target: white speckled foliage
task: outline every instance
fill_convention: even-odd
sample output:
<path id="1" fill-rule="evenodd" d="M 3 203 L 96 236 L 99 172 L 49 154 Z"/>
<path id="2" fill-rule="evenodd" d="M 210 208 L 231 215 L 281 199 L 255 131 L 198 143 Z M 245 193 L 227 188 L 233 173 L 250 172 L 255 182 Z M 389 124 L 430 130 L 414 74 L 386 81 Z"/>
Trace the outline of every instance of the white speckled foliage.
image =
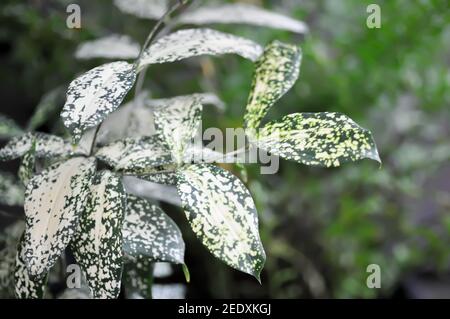
<path id="1" fill-rule="evenodd" d="M 132 138 L 118 141 L 110 144 L 99 149 L 95 155 L 99 159 L 114 168 L 115 170 L 127 173 L 141 174 L 145 172 L 151 172 L 155 171 L 156 167 L 172 163 L 172 157 L 169 149 L 161 141 L 158 136 L 154 135 L 154 136 L 139 138 Z"/>
<path id="2" fill-rule="evenodd" d="M 199 25 L 219 23 L 222 24 L 245 24 L 272 28 L 286 30 L 302 34 L 307 32 L 308 28 L 305 23 L 275 12 L 269 11 L 253 5 L 241 3 L 234 3 L 230 4 L 205 6 L 200 7 L 195 10 L 183 14 L 180 18 L 180 22 L 190 24 Z"/>
<path id="3" fill-rule="evenodd" d="M 241 181 L 232 174 L 216 166 L 205 164 L 198 164 L 188 166 L 178 171 L 178 181 L 177 186 L 186 215 L 193 231 L 209 251 L 215 256 L 234 268 L 254 276 L 259 280 L 261 271 L 264 265 L 266 257 L 259 235 L 258 226 L 258 217 L 252 197 Z"/>
<path id="4" fill-rule="evenodd" d="M 148 259 L 144 258 L 136 260 L 132 260 L 126 257 L 125 256 L 124 269 L 123 282 L 127 296 L 129 297 L 133 294 L 137 294 L 141 298 L 148 299 L 152 299 L 152 291 L 153 275 L 154 263 Z"/>
<path id="5" fill-rule="evenodd" d="M 71 245 L 76 260 L 81 266 L 83 270 L 88 284 L 94 297 L 103 299 L 110 298 L 117 298 L 120 292 L 120 287 L 123 263 L 122 256 L 122 234 L 121 232 L 123 221 L 126 202 L 126 195 L 121 181 L 121 177 L 109 171 L 101 171 L 95 175 L 94 179 L 89 191 L 90 195 L 87 203 L 82 214 L 73 240 Z"/>
<path id="6" fill-rule="evenodd" d="M 80 216 L 86 203 L 90 185 L 95 169 L 95 159 L 78 157 L 51 166 L 32 178 L 28 183 L 25 194 L 25 200 L 26 228 L 24 240 L 24 258 L 26 262 L 28 271 L 31 276 L 42 276 L 50 269 L 71 240 Z"/>
<path id="7" fill-rule="evenodd" d="M 296 113 L 288 115 L 279 121 L 269 123 L 259 130 L 255 144 L 259 147 L 271 153 L 280 157 L 313 166 L 338 166 L 342 163 L 367 158 L 380 161 L 375 143 L 370 132 L 362 128 L 345 115 L 337 113 L 328 113 Z"/>
<path id="8" fill-rule="evenodd" d="M 22 158 L 20 166 L 19 165 L 18 176 L 19 178 L 25 186 L 29 183 L 28 182 L 32 177 L 34 173 L 36 160 L 36 140 L 34 137 L 32 140 L 32 144 L 30 149 Z"/>
<path id="9" fill-rule="evenodd" d="M 107 115 L 115 110 L 121 103 L 127 93 L 134 84 L 136 77 L 136 73 L 133 64 L 122 61 L 117 61 L 99 66 L 81 75 L 70 83 L 67 93 L 67 99 L 61 114 L 64 124 L 72 133 L 75 140 L 79 140 L 83 132 L 90 128 L 95 126 L 105 119 Z"/>
<path id="10" fill-rule="evenodd" d="M 188 29 L 181 30 L 163 37 L 156 41 L 145 51 L 140 60 L 138 69 L 141 69 L 147 65 L 152 64 L 172 62 L 196 56 L 205 55 L 211 55 L 236 54 L 253 61 L 257 60 L 262 53 L 262 47 L 258 44 L 250 40 L 240 37 L 210 29 Z"/>
<path id="11" fill-rule="evenodd" d="M 104 58 L 111 59 L 134 59 L 138 57 L 140 50 L 140 46 L 127 35 L 112 34 L 98 39 L 81 43 L 78 47 L 75 53 L 75 58 L 80 59 Z"/>
<path id="12" fill-rule="evenodd" d="M 114 4 L 123 12 L 125 13 L 134 15 L 140 18 L 153 19 L 159 19 L 166 12 L 168 8 L 169 0 L 114 0 Z"/>
<path id="13" fill-rule="evenodd" d="M 295 83 L 299 75 L 302 54 L 300 48 L 294 45 L 282 43 L 278 41 L 274 41 L 266 47 L 263 55 L 256 63 L 256 67 L 253 82 L 244 117 L 244 124 L 247 129 L 247 133 L 251 136 L 254 135 L 254 131 L 259 127 L 261 121 L 268 111 L 270 107 L 286 93 Z"/>
<path id="14" fill-rule="evenodd" d="M 138 259 L 142 259 L 146 257 L 152 261 L 160 261 L 176 263 L 180 264 L 184 263 L 184 255 L 185 245 L 180 230 L 173 220 L 163 212 L 161 208 L 144 199 L 132 195 L 128 195 L 127 202 L 127 208 L 123 228 L 124 252 L 128 255 Z"/>
<path id="15" fill-rule="evenodd" d="M 17 248 L 17 252 L 15 262 L 14 278 L 15 296 L 20 299 L 39 299 L 43 298 L 47 281 L 47 275 L 39 277 L 31 277 L 28 272 L 25 256 L 25 244 L 23 236 L 19 242 Z"/>
<path id="16" fill-rule="evenodd" d="M 69 141 L 66 141 L 60 137 L 53 135 L 42 133 L 26 133 L 26 134 L 12 138 L 0 151 L 0 161 L 13 160 L 23 156 L 28 152 L 29 152 L 33 145 L 33 141 L 35 141 L 35 156 L 38 158 L 51 158 L 62 157 L 81 153 L 83 152 L 74 148 Z"/>
<path id="17" fill-rule="evenodd" d="M 197 98 L 193 97 L 192 99 L 180 99 L 174 100 L 172 104 L 165 107 L 157 108 L 154 110 L 155 118 L 155 124 L 157 132 L 162 136 L 169 149 L 171 150 L 173 158 L 176 163 L 182 163 L 184 154 L 187 147 L 195 135 L 200 124 L 201 123 L 202 105 Z"/>

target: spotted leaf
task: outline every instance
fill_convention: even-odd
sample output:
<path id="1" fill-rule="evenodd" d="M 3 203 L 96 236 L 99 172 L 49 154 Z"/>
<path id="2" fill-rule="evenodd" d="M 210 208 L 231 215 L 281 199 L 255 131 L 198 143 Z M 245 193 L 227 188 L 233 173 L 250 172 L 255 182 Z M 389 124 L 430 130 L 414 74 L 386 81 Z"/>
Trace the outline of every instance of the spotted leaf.
<path id="1" fill-rule="evenodd" d="M 153 20 L 161 18 L 168 9 L 168 0 L 114 0 L 114 4 L 123 12 L 125 13 L 134 15 L 140 18 L 153 19 Z"/>
<path id="2" fill-rule="evenodd" d="M 134 59 L 138 57 L 140 50 L 140 46 L 129 37 L 130 36 L 115 34 L 114 34 L 97 39 L 81 43 L 78 47 L 75 53 L 75 58 L 80 59 L 104 58 L 111 59 Z"/>
<path id="3" fill-rule="evenodd" d="M 67 93 L 67 99 L 61 114 L 64 124 L 72 133 L 75 140 L 79 140 L 83 132 L 88 129 L 97 125 L 104 120 L 107 115 L 115 110 L 121 103 L 127 93 L 133 85 L 136 77 L 136 73 L 132 64 L 122 61 L 118 61 L 102 65 L 90 70 L 77 78 L 70 83 Z"/>
<path id="4" fill-rule="evenodd" d="M 10 206 L 22 206 L 24 203 L 24 188 L 13 175 L 8 172 L 0 172 L 0 204 Z"/>
<path id="5" fill-rule="evenodd" d="M 275 12 L 272 12 L 249 4 L 239 3 L 234 3 L 232 4 L 203 6 L 193 11 L 183 14 L 180 18 L 180 23 L 200 25 L 216 23 L 225 24 L 246 24 L 285 30 L 302 34 L 307 32 L 308 28 L 305 23 Z"/>
<path id="6" fill-rule="evenodd" d="M 29 180 L 34 174 L 35 165 L 36 159 L 36 138 L 34 137 L 33 136 L 32 145 L 29 151 L 23 156 L 20 167 L 19 166 L 18 174 L 19 178 L 25 186 L 27 185 Z"/>
<path id="7" fill-rule="evenodd" d="M 177 186 L 187 218 L 195 234 L 212 254 L 234 268 L 254 276 L 259 280 L 261 271 L 265 262 L 265 253 L 258 232 L 258 215 L 252 197 L 241 181 L 227 171 L 212 165 L 196 164 L 187 166 L 178 171 L 178 181 Z"/>
<path id="8" fill-rule="evenodd" d="M 15 263 L 14 279 L 15 285 L 15 296 L 20 299 L 39 299 L 43 298 L 46 286 L 48 275 L 46 274 L 40 277 L 32 277 L 29 275 L 26 263 L 25 251 L 26 244 L 23 237 L 22 237 L 17 247 L 17 251 Z"/>
<path id="9" fill-rule="evenodd" d="M 145 258 L 134 260 L 129 259 L 131 258 L 125 258 L 124 267 L 124 271 L 123 280 L 127 296 L 127 298 L 137 298 L 152 299 L 152 294 L 153 274 L 152 276 L 154 265 L 149 259 Z"/>
<path id="10" fill-rule="evenodd" d="M 60 137 L 43 133 L 26 133 L 26 134 L 12 138 L 5 146 L 4 148 L 0 149 L 0 161 L 4 161 L 16 159 L 25 155 L 33 147 L 33 143 L 35 140 L 35 156 L 38 158 L 49 158 L 62 157 L 76 154 L 80 154 L 83 152 L 73 147 L 70 142 L 64 140 Z"/>
<path id="11" fill-rule="evenodd" d="M 185 99 L 174 100 L 172 104 L 162 108 L 157 108 L 154 110 L 155 118 L 155 124 L 157 132 L 163 137 L 165 142 L 170 150 L 176 163 L 182 163 L 184 154 L 186 149 L 197 132 L 197 130 L 200 125 L 201 121 L 202 105 L 197 98 Z"/>
<path id="12" fill-rule="evenodd" d="M 172 158 L 170 152 L 156 135 L 150 137 L 126 139 L 112 143 L 99 149 L 95 156 L 115 169 L 121 171 L 129 173 L 136 173 L 152 172 L 159 166 L 167 164 L 172 162 Z"/>
<path id="13" fill-rule="evenodd" d="M 253 61 L 257 60 L 262 53 L 262 49 L 260 45 L 250 40 L 210 29 L 188 29 L 181 30 L 163 37 L 152 44 L 149 48 L 145 50 L 140 60 L 138 69 L 140 70 L 147 65 L 154 64 L 172 62 L 196 56 L 207 55 L 211 55 L 236 54 Z"/>
<path id="14" fill-rule="evenodd" d="M 41 174 L 33 176 L 28 183 L 25 194 L 25 203 L 26 227 L 24 247 L 24 257 L 30 275 L 38 277 L 46 273 L 66 247 L 72 238 L 80 215 L 84 208 L 89 192 L 89 188 L 95 169 L 95 160 L 91 158 L 76 157 L 60 163 L 55 164 L 44 170 Z"/>
<path id="15" fill-rule="evenodd" d="M 120 287 L 123 263 L 122 260 L 122 234 L 121 232 L 123 221 L 126 202 L 126 195 L 119 176 L 109 171 L 103 171 L 95 175 L 90 191 L 90 195 L 73 240 L 72 244 L 74 255 L 77 261 L 81 266 L 85 274 L 87 283 L 91 290 L 94 298 L 117 298 L 120 292 Z"/>
<path id="16" fill-rule="evenodd" d="M 290 89 L 298 78 L 301 59 L 301 51 L 299 47 L 292 45 L 274 41 L 266 47 L 263 55 L 257 62 L 251 90 L 244 117 L 245 126 L 250 136 L 254 135 L 254 130 L 259 127 L 261 121 L 268 111 L 270 107 Z"/>
<path id="17" fill-rule="evenodd" d="M 23 134 L 23 130 L 11 119 L 5 116 L 1 115 L 0 116 L 0 139 L 10 138 L 16 136 Z"/>
<path id="18" fill-rule="evenodd" d="M 342 113 L 296 113 L 285 116 L 281 121 L 269 123 L 260 130 L 255 144 L 259 147 L 275 155 L 309 165 L 318 166 L 338 166 L 342 163 L 367 158 L 380 162 L 380 160 L 376 146 L 372 136 L 370 132 L 362 128 L 352 120 Z"/>
<path id="19" fill-rule="evenodd" d="M 14 278 L 16 259 L 17 251 L 17 247 L 25 227 L 25 223 L 20 219 L 2 230 L 0 234 L 0 299 L 12 298 L 14 295 Z"/>
<path id="20" fill-rule="evenodd" d="M 184 255 L 185 245 L 180 230 L 171 218 L 164 213 L 161 208 L 144 199 L 132 195 L 128 195 L 127 202 L 127 210 L 122 230 L 124 241 L 124 252 L 128 255 L 138 259 L 147 257 L 152 261 L 160 261 L 176 263 L 180 264 L 184 263 Z"/>

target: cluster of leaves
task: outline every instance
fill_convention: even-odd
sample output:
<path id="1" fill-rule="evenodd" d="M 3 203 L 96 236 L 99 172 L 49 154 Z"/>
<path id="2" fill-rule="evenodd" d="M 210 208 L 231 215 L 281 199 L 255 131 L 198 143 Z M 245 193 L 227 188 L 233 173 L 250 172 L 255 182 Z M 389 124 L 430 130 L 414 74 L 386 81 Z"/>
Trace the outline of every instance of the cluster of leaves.
<path id="1" fill-rule="evenodd" d="M 49 271 L 68 247 L 82 269 L 93 298 L 115 298 L 119 295 L 123 271 L 127 275 L 127 265 L 132 265 L 138 273 L 151 273 L 151 262 L 160 261 L 181 264 L 188 274 L 184 261 L 185 246 L 179 228 L 157 205 L 127 192 L 123 184 L 123 176 L 134 176 L 147 181 L 176 186 L 187 219 L 194 233 L 212 254 L 232 267 L 260 279 L 266 256 L 259 235 L 257 213 L 253 199 L 244 184 L 232 174 L 213 163 L 221 163 L 225 155 L 191 143 L 202 121 L 202 110 L 210 95 L 199 94 L 149 101 L 139 95 L 128 105 L 120 106 L 140 75 L 151 65 L 182 60 L 193 56 L 235 54 L 255 62 L 254 78 L 244 116 L 244 128 L 250 144 L 286 159 L 313 166 L 338 166 L 342 163 L 367 158 L 380 161 L 371 134 L 341 113 L 295 113 L 273 122 L 261 124 L 269 109 L 295 84 L 299 74 L 302 53 L 297 45 L 273 41 L 264 48 L 251 40 L 206 28 L 181 29 L 160 37 L 148 45 L 144 45 L 136 56 L 136 46 L 126 37 L 113 37 L 114 50 L 106 50 L 103 55 L 96 49 L 112 39 L 102 40 L 78 51 L 77 57 L 131 58 L 134 62 L 118 61 L 103 64 L 81 75 L 70 83 L 61 117 L 72 138 L 67 140 L 54 135 L 32 132 L 20 134 L 20 129 L 10 121 L 2 121 L 2 135 L 12 138 L 0 152 L 0 161 L 22 158 L 19 177 L 26 186 L 24 204 L 26 227 L 19 243 L 15 263 L 15 294 L 21 298 L 42 298 Z M 273 21 L 268 25 L 301 33 L 306 31 L 304 24 L 251 6 L 228 5 L 221 8 L 204 8 L 188 12 L 180 18 L 180 23 L 201 24 L 214 22 L 261 24 L 257 21 Z M 127 8 L 126 12 L 148 12 L 141 6 L 145 1 L 115 1 L 119 8 Z M 118 121 L 127 122 L 120 132 L 115 129 Z M 197 152 L 206 156 L 195 157 L 194 162 L 191 155 Z M 226 20 L 224 16 L 246 18 Z M 223 9 L 228 15 L 216 13 Z"/>

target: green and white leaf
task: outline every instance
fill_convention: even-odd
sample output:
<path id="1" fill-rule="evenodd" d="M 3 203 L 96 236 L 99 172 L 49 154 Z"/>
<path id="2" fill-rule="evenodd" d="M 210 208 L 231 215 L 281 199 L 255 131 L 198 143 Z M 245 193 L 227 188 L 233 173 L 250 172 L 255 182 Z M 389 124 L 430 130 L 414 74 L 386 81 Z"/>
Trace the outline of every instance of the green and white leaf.
<path id="1" fill-rule="evenodd" d="M 168 0 L 114 0 L 114 4 L 123 12 L 125 13 L 134 15 L 140 18 L 150 19 L 155 20 L 161 18 L 168 9 Z"/>
<path id="2" fill-rule="evenodd" d="M 177 186 L 186 215 L 193 231 L 211 253 L 230 266 L 234 268 L 254 276 L 259 280 L 261 271 L 265 262 L 265 253 L 259 236 L 257 212 L 252 197 L 240 180 L 230 173 L 216 166 L 204 164 L 195 164 L 183 168 L 178 171 L 178 181 Z"/>
<path id="3" fill-rule="evenodd" d="M 173 220 L 163 212 L 161 208 L 144 199 L 132 195 L 128 195 L 127 202 L 127 209 L 122 231 L 124 243 L 123 249 L 126 254 L 137 259 L 148 258 L 152 261 L 159 261 L 183 264 L 185 247 L 181 232 Z"/>
<path id="4" fill-rule="evenodd" d="M 75 58 L 80 59 L 106 58 L 109 59 L 135 59 L 138 57 L 140 50 L 140 46 L 130 37 L 126 35 L 114 34 L 97 39 L 81 43 L 78 47 L 75 53 Z"/>
<path id="5" fill-rule="evenodd" d="M 3 115 L 0 115 L 0 139 L 6 139 L 23 134 L 23 130 L 11 119 Z"/>
<path id="6" fill-rule="evenodd" d="M 156 41 L 148 48 L 144 52 L 139 62 L 138 71 L 150 64 L 173 62 L 196 56 L 207 55 L 211 55 L 236 54 L 252 61 L 257 60 L 261 55 L 263 50 L 260 45 L 250 40 L 240 37 L 210 29 L 201 28 L 203 29 L 191 29 L 181 30 L 163 37 Z"/>
<path id="7" fill-rule="evenodd" d="M 134 84 L 136 77 L 136 73 L 133 64 L 122 61 L 118 61 L 99 66 L 85 73 L 74 80 L 70 84 L 67 93 L 67 99 L 61 114 L 64 124 L 72 133 L 75 140 L 79 139 L 84 131 L 99 124 L 112 112 L 121 104 L 125 96 Z"/>
<path id="8" fill-rule="evenodd" d="M 14 280 L 15 284 L 15 296 L 20 299 L 39 299 L 43 298 L 46 286 L 47 280 L 47 273 L 40 277 L 31 277 L 28 272 L 26 261 L 26 243 L 23 237 L 22 237 L 17 247 L 17 252 L 15 262 Z"/>
<path id="9" fill-rule="evenodd" d="M 361 127 L 345 115 L 338 113 L 325 113 L 296 113 L 285 116 L 281 121 L 273 122 L 269 123 L 259 130 L 257 140 L 253 142 L 259 147 L 273 154 L 283 158 L 299 162 L 307 165 L 320 166 L 338 166 L 343 163 L 368 158 L 381 162 L 378 153 L 376 146 L 371 133 L 367 130 Z"/>
<path id="10" fill-rule="evenodd" d="M 13 160 L 23 156 L 32 149 L 34 140 L 35 142 L 35 154 L 36 158 L 57 158 L 79 154 L 83 154 L 83 152 L 73 147 L 71 143 L 57 136 L 43 133 L 26 133 L 26 134 L 12 138 L 0 151 L 0 161 Z"/>
<path id="11" fill-rule="evenodd" d="M 300 48 L 294 45 L 286 44 L 278 41 L 274 41 L 266 47 L 263 55 L 257 62 L 251 90 L 244 117 L 245 127 L 250 136 L 254 135 L 256 130 L 260 125 L 261 121 L 268 111 L 270 107 L 286 93 L 295 83 L 299 75 L 302 54 Z"/>
<path id="12" fill-rule="evenodd" d="M 26 224 L 20 220 L 4 229 L 0 235 L 0 298 L 5 299 L 14 298 L 15 294 L 14 277 L 17 251 L 17 247 L 24 230 Z"/>
<path id="13" fill-rule="evenodd" d="M 95 176 L 89 191 L 90 195 L 84 211 L 80 219 L 72 244 L 73 251 L 75 258 L 82 268 L 85 274 L 87 283 L 91 290 L 94 298 L 117 298 L 120 292 L 120 287 L 123 263 L 122 258 L 122 227 L 126 202 L 126 195 L 121 180 L 119 176 L 109 171 L 102 171 Z"/>
<path id="14" fill-rule="evenodd" d="M 163 108 L 169 106 L 174 103 L 180 103 L 180 101 L 186 100 L 190 101 L 197 100 L 203 105 L 211 105 L 216 106 L 219 110 L 224 110 L 225 104 L 215 93 L 196 93 L 188 95 L 183 95 L 174 97 L 157 99 L 147 99 L 145 104 L 149 107 L 154 108 Z"/>
<path id="15" fill-rule="evenodd" d="M 34 137 L 33 136 L 32 145 L 29 151 L 23 156 L 18 172 L 18 176 L 22 183 L 26 186 L 31 178 L 34 174 L 36 159 L 36 138 Z"/>
<path id="16" fill-rule="evenodd" d="M 125 287 L 127 298 L 134 299 L 138 299 L 142 298 L 147 299 L 152 299 L 153 269 L 153 263 L 149 259 L 145 258 L 135 260 L 125 257 L 124 267 L 123 282 Z"/>
<path id="17" fill-rule="evenodd" d="M 174 159 L 176 163 L 182 163 L 184 154 L 186 149 L 197 132 L 197 130 L 201 123 L 202 105 L 197 98 L 191 99 L 180 99 L 174 100 L 172 104 L 162 108 L 157 108 L 154 110 L 155 118 L 155 126 L 158 134 L 160 134 L 171 151 Z"/>
<path id="18" fill-rule="evenodd" d="M 29 274 L 33 276 L 41 276 L 50 269 L 72 239 L 79 217 L 84 210 L 89 192 L 89 186 L 95 171 L 95 159 L 77 157 L 51 166 L 32 178 L 28 183 L 25 194 L 25 203 L 26 227 L 24 247 L 24 258 L 26 262 Z"/>
<path id="19" fill-rule="evenodd" d="M 272 28 L 290 31 L 296 33 L 303 34 L 308 32 L 308 27 L 304 22 L 296 20 L 290 17 L 249 4 L 239 3 L 232 3 L 234 4 L 214 5 L 200 7 L 193 11 L 185 13 L 180 17 L 179 22 L 181 23 L 199 25 L 219 23 L 220 24 L 245 24 Z"/>
<path id="20" fill-rule="evenodd" d="M 27 127 L 29 131 L 34 131 L 40 126 L 46 123 L 58 114 L 60 113 L 61 107 L 64 102 L 66 86 L 61 86 L 52 90 L 44 95 L 41 99 L 36 107 L 34 112 L 29 121 Z"/>
<path id="21" fill-rule="evenodd" d="M 22 206 L 24 203 L 24 187 L 18 181 L 15 176 L 7 172 L 0 172 L 0 204 L 10 206 Z"/>
<path id="22" fill-rule="evenodd" d="M 95 155 L 98 159 L 108 164 L 116 170 L 131 173 L 135 173 L 154 172 L 156 167 L 171 163 L 172 163 L 172 157 L 169 151 L 161 141 L 157 135 L 148 137 L 127 139 L 115 142 L 112 143 L 99 149 Z"/>
<path id="23" fill-rule="evenodd" d="M 153 169 L 153 171 L 148 173 L 136 174 L 135 175 L 144 180 L 147 181 L 160 184 L 167 185 L 176 185 L 177 181 L 177 177 L 176 170 L 178 165 L 172 165 L 172 164 Z"/>

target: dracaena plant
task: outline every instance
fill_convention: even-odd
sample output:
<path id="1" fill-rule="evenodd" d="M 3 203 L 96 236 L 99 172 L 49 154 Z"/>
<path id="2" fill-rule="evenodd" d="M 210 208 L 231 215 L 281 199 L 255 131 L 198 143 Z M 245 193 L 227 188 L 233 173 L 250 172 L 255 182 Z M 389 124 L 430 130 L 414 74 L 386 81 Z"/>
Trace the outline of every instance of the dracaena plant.
<path id="1" fill-rule="evenodd" d="M 181 264 L 188 275 L 184 260 L 185 247 L 179 227 L 155 203 L 128 193 L 123 184 L 124 176 L 134 176 L 140 179 L 176 187 L 187 219 L 197 237 L 214 256 L 234 268 L 260 279 L 266 257 L 258 230 L 258 215 L 251 194 L 239 179 L 219 165 L 226 156 L 201 147 L 193 147 L 190 143 L 201 123 L 203 103 L 217 103 L 217 98 L 210 94 L 198 94 L 158 100 L 145 99 L 141 92 L 145 70 L 154 64 L 167 63 L 201 55 L 236 54 L 254 62 L 255 68 L 251 90 L 243 118 L 243 123 L 249 144 L 285 159 L 312 166 L 338 166 L 342 163 L 368 158 L 379 161 L 378 153 L 370 132 L 362 128 L 345 115 L 336 113 L 295 113 L 266 124 L 261 123 L 269 109 L 294 85 L 299 75 L 302 52 L 298 45 L 274 41 L 263 47 L 251 40 L 206 28 L 181 29 L 170 33 L 174 25 L 214 23 L 244 23 L 268 26 L 303 33 L 308 30 L 303 23 L 253 6 L 240 4 L 198 8 L 184 12 L 158 35 L 159 26 L 183 4 L 179 3 L 171 8 L 139 7 L 144 1 L 115 1 L 116 5 L 126 12 L 153 19 L 148 9 L 166 11 L 165 17 L 159 20 L 141 49 L 128 37 L 115 35 L 81 45 L 76 54 L 78 58 L 96 57 L 133 59 L 133 61 L 115 61 L 98 66 L 75 78 L 69 85 L 61 117 L 71 139 L 31 131 L 41 119 L 34 117 L 27 133 L 20 134 L 21 129 L 6 120 L 2 121 L 4 131 L 15 135 L 0 152 L 1 161 L 23 158 L 18 175 L 26 186 L 24 201 L 26 227 L 18 245 L 14 276 L 16 296 L 20 298 L 42 298 L 49 271 L 67 249 L 71 252 L 82 269 L 87 284 L 94 298 L 117 298 L 120 292 L 122 277 L 127 278 L 129 269 L 148 277 L 152 262 L 160 261 Z M 190 160 L 193 151 L 208 154 L 214 161 Z M 123 100 L 135 85 L 135 99 L 128 104 L 121 106 Z M 134 283 L 145 291 L 149 284 L 142 280 Z M 166 2 L 155 1 L 155 7 Z"/>

